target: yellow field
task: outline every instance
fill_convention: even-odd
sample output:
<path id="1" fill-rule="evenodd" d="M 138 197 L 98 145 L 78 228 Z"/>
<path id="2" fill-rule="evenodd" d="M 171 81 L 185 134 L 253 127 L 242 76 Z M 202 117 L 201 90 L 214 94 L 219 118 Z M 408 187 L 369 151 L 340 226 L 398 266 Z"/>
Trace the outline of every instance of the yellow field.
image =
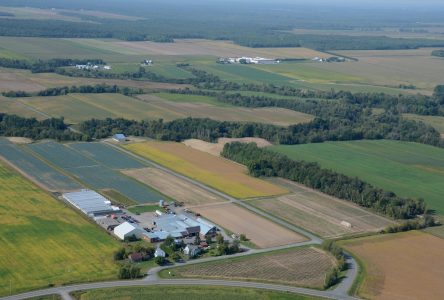
<path id="1" fill-rule="evenodd" d="M 112 254 L 119 245 L 113 239 L 72 210 L 39 189 L 33 184 L 0 163 L 0 296 L 27 290 L 46 287 L 51 284 L 58 285 L 75 282 L 86 281 L 93 281 L 116 278 L 117 273 L 117 266 L 113 263 Z"/>
<path id="2" fill-rule="evenodd" d="M 271 195 L 278 195 L 288 193 L 285 189 L 268 182 L 250 176 L 246 174 L 246 168 L 238 164 L 232 162 L 192 148 L 180 143 L 162 142 L 148 142 L 125 145 L 124 147 L 133 152 L 165 166 L 177 172 L 194 179 L 237 198 L 242 198 L 263 197 Z"/>

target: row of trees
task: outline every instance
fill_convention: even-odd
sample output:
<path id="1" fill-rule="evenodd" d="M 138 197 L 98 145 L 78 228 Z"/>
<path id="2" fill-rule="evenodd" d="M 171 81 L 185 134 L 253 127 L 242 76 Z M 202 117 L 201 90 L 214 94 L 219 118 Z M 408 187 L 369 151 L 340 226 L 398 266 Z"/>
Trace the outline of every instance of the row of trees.
<path id="1" fill-rule="evenodd" d="M 0 67 L 19 69 L 25 69 L 29 70 L 33 73 L 51 73 L 56 72 L 57 69 L 61 67 L 74 66 L 78 64 L 81 65 L 91 64 L 98 65 L 103 65 L 106 63 L 101 59 L 78 59 L 58 58 L 47 60 L 41 60 L 33 61 L 17 59 L 0 58 Z"/>
<path id="2" fill-rule="evenodd" d="M 402 219 L 409 219 L 414 218 L 418 215 L 424 214 L 426 207 L 423 199 L 402 198 L 392 192 L 377 188 L 368 183 L 356 178 L 352 178 L 327 169 L 323 169 L 316 163 L 312 163 L 293 160 L 284 155 L 272 152 L 264 149 L 258 148 L 256 144 L 231 143 L 225 146 L 221 155 L 224 157 L 247 166 L 250 174 L 257 177 L 265 176 L 268 177 L 273 177 L 277 176 L 291 180 L 320 191 L 327 194 L 345 200 L 350 201 L 364 207 L 369 208 L 393 218 Z"/>
<path id="3" fill-rule="evenodd" d="M 140 94 L 144 93 L 143 89 L 138 88 L 124 87 L 119 86 L 115 85 L 100 84 L 96 85 L 90 85 L 72 86 L 70 87 L 66 86 L 62 87 L 50 88 L 37 92 L 13 91 L 3 92 L 2 95 L 8 97 L 22 97 L 45 96 L 55 96 L 66 95 L 72 93 L 94 93 L 92 94 L 101 93 L 117 93 L 125 95 L 131 95 Z"/>

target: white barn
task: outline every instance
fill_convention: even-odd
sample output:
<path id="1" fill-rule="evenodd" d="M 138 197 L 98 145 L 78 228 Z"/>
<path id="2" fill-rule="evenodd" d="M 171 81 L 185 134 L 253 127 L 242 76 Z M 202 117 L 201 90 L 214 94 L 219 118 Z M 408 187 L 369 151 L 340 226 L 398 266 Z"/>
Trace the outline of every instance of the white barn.
<path id="1" fill-rule="evenodd" d="M 142 238 L 144 230 L 138 226 L 134 224 L 132 224 L 128 222 L 125 222 L 114 228 L 114 233 L 119 239 L 124 240 L 134 235 L 137 238 Z"/>

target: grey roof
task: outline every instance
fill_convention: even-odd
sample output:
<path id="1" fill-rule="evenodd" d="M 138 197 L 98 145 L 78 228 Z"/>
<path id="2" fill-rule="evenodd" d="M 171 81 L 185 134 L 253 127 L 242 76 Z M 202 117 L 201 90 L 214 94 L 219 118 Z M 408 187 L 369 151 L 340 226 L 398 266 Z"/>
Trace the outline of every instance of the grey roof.
<path id="1" fill-rule="evenodd" d="M 64 199 L 87 215 L 98 215 L 116 212 L 109 203 L 105 203 L 109 200 L 94 191 L 90 190 L 82 190 L 78 192 L 66 193 L 62 195 Z"/>
<path id="2" fill-rule="evenodd" d="M 125 138 L 127 137 L 123 134 L 115 134 L 114 137 L 115 138 L 119 140 L 127 139 Z"/>

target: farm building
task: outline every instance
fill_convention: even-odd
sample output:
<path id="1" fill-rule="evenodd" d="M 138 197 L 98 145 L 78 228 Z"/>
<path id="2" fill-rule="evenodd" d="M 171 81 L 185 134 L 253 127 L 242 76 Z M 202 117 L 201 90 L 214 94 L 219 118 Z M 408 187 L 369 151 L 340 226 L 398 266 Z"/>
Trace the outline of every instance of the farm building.
<path id="1" fill-rule="evenodd" d="M 116 134 L 113 136 L 113 140 L 119 142 L 124 142 L 128 139 L 127 138 L 124 134 Z"/>
<path id="2" fill-rule="evenodd" d="M 101 195 L 91 190 L 83 190 L 76 192 L 66 193 L 62 195 L 63 199 L 65 200 L 75 207 L 80 210 L 87 215 L 91 217 L 101 216 L 112 213 L 120 212 L 120 209 L 114 206 L 112 206 L 110 201 Z"/>
<path id="3" fill-rule="evenodd" d="M 140 253 L 133 253 L 128 256 L 129 261 L 134 263 L 139 262 L 141 262 L 143 259 L 143 255 Z"/>
<path id="4" fill-rule="evenodd" d="M 190 257 L 194 257 L 200 254 L 201 250 L 198 246 L 194 245 L 188 245 L 184 248 L 183 252 Z"/>
<path id="5" fill-rule="evenodd" d="M 166 255 L 166 254 L 162 249 L 158 248 L 157 248 L 154 255 L 156 257 L 165 257 Z"/>
<path id="6" fill-rule="evenodd" d="M 144 229 L 135 224 L 132 224 L 128 222 L 125 222 L 114 228 L 114 233 L 119 239 L 124 240 L 134 236 L 137 238 L 142 238 L 145 231 Z"/>

